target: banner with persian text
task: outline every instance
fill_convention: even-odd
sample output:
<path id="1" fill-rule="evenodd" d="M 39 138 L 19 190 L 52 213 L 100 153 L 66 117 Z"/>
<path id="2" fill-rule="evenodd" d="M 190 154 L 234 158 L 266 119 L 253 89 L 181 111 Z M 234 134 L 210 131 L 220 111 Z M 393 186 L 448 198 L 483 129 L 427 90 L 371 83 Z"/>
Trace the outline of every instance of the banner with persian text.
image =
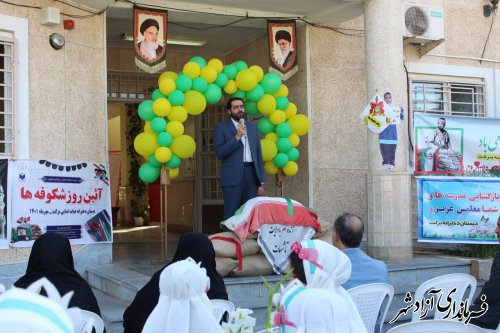
<path id="1" fill-rule="evenodd" d="M 418 177 L 418 240 L 426 242 L 475 243 L 486 243 L 499 244 L 495 231 L 500 205 L 500 178 L 436 177 Z"/>
<path id="2" fill-rule="evenodd" d="M 93 163 L 62 161 L 32 160 L 18 160 L 9 162 L 8 183 L 8 195 L 11 203 L 7 225 L 7 237 L 10 241 L 10 246 L 22 247 L 27 246 L 32 246 L 34 240 L 44 233 L 58 233 L 64 235 L 73 244 L 84 244 L 100 242 L 112 242 L 111 203 L 110 199 L 109 168 L 105 165 Z"/>
<path id="3" fill-rule="evenodd" d="M 500 177 L 500 119 L 496 118 L 433 115 L 421 113 L 414 113 L 415 157 L 415 174 L 424 175 L 455 175 L 473 177 Z"/>

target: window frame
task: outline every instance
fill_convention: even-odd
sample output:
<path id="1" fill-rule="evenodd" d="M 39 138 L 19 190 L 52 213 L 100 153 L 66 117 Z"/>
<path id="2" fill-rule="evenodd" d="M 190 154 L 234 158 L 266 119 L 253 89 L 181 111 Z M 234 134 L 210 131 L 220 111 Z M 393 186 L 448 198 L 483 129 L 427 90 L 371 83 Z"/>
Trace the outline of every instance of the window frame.
<path id="1" fill-rule="evenodd" d="M 4 140 L 6 146 L 7 144 L 7 138 L 9 137 L 11 144 L 10 152 L 0 151 L 0 157 L 5 157 L 9 158 L 14 156 L 16 151 L 15 128 L 15 116 L 17 113 L 17 105 L 16 101 L 17 89 L 17 65 L 16 67 L 17 59 L 17 45 L 15 39 L 6 37 L 0 36 L 0 43 L 6 45 L 10 44 L 12 49 L 11 64 L 12 72 L 11 70 L 12 79 L 11 77 L 12 82 L 9 86 L 11 87 L 11 106 L 9 110 L 6 109 L 7 100 L 6 93 L 7 89 L 4 90 L 4 94 L 0 98 L 3 98 L 4 102 L 4 109 L 0 111 L 0 115 L 3 111 L 4 117 L 4 121 L 10 113 L 11 117 L 10 133 L 7 133 L 7 129 L 4 122 L 3 129 L 0 126 L 0 131 L 5 131 Z M 0 85 L 7 87 L 7 85 L 0 81 Z M 0 69 L 0 72 L 6 72 L 4 65 L 4 69 Z M 0 52 L 0 58 L 3 56 Z"/>

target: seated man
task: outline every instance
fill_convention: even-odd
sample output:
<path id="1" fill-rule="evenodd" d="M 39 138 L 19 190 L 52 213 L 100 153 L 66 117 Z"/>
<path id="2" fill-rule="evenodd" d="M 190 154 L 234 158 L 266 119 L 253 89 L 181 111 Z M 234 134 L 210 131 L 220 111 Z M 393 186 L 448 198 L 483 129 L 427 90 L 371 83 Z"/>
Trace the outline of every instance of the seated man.
<path id="1" fill-rule="evenodd" d="M 352 272 L 350 277 L 342 286 L 346 289 L 350 289 L 362 285 L 372 283 L 388 283 L 388 270 L 386 264 L 382 261 L 371 258 L 359 248 L 364 232 L 364 227 L 362 219 L 357 215 L 350 213 L 344 213 L 335 220 L 333 230 L 334 231 L 332 241 L 334 245 L 345 253 L 351 261 L 352 267 Z"/>
<path id="2" fill-rule="evenodd" d="M 469 323 L 488 329 L 496 329 L 500 323 L 500 289 L 497 288 L 500 286 L 500 251 L 497 251 L 492 266 L 489 280 L 485 283 L 480 294 L 471 306 L 471 310 L 476 311 L 480 311 L 482 302 L 481 295 L 485 295 L 486 299 L 485 301 L 488 305 L 488 311 L 481 316 L 473 319 Z M 497 220 L 497 225 L 495 232 L 500 241 L 500 215 Z"/>

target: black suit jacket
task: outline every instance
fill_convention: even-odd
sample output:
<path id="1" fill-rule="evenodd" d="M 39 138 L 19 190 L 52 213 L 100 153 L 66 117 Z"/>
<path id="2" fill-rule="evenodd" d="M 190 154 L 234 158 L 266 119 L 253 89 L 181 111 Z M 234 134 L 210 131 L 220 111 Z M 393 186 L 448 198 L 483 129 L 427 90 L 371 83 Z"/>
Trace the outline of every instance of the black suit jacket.
<path id="1" fill-rule="evenodd" d="M 494 258 L 491 270 L 490 278 L 484 285 L 480 294 L 476 299 L 470 308 L 474 311 L 479 311 L 481 303 L 480 297 L 482 294 L 486 295 L 486 302 L 488 305 L 488 309 L 481 317 L 473 318 L 470 322 L 475 325 L 489 329 L 495 329 L 499 326 L 500 320 L 500 251 L 498 251 Z"/>

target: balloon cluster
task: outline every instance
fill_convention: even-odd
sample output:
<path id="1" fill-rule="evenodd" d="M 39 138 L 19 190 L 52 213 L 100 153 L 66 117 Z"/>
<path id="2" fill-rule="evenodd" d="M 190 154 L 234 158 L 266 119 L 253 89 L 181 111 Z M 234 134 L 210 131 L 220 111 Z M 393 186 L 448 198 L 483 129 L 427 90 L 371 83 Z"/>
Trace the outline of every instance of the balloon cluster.
<path id="1" fill-rule="evenodd" d="M 310 121 L 306 116 L 297 114 L 297 106 L 288 100 L 288 90 L 277 73 L 264 73 L 261 67 L 255 65 L 249 67 L 243 60 L 225 66 L 218 58 L 207 61 L 201 57 L 197 56 L 190 59 L 184 66 L 180 74 L 170 71 L 163 72 L 158 79 L 158 88 L 152 94 L 152 99 L 143 101 L 139 106 L 138 115 L 145 122 L 144 131 L 135 138 L 134 145 L 135 151 L 146 159 L 139 169 L 139 177 L 146 183 L 154 182 L 159 176 L 161 166 L 167 166 L 171 178 L 175 178 L 179 173 L 181 158 L 188 158 L 194 155 L 196 147 L 195 141 L 191 136 L 184 134 L 184 123 L 189 115 L 200 115 L 205 109 L 207 104 L 216 104 L 222 99 L 223 93 L 236 97 L 241 97 L 244 101 L 246 114 L 253 115 L 263 114 L 257 124 L 258 131 L 266 137 L 261 142 L 266 173 L 276 174 L 281 167 L 285 174 L 291 176 L 296 174 L 298 170 L 297 160 L 300 152 L 296 148 L 300 142 L 299 136 L 306 134 L 310 126 Z"/>

